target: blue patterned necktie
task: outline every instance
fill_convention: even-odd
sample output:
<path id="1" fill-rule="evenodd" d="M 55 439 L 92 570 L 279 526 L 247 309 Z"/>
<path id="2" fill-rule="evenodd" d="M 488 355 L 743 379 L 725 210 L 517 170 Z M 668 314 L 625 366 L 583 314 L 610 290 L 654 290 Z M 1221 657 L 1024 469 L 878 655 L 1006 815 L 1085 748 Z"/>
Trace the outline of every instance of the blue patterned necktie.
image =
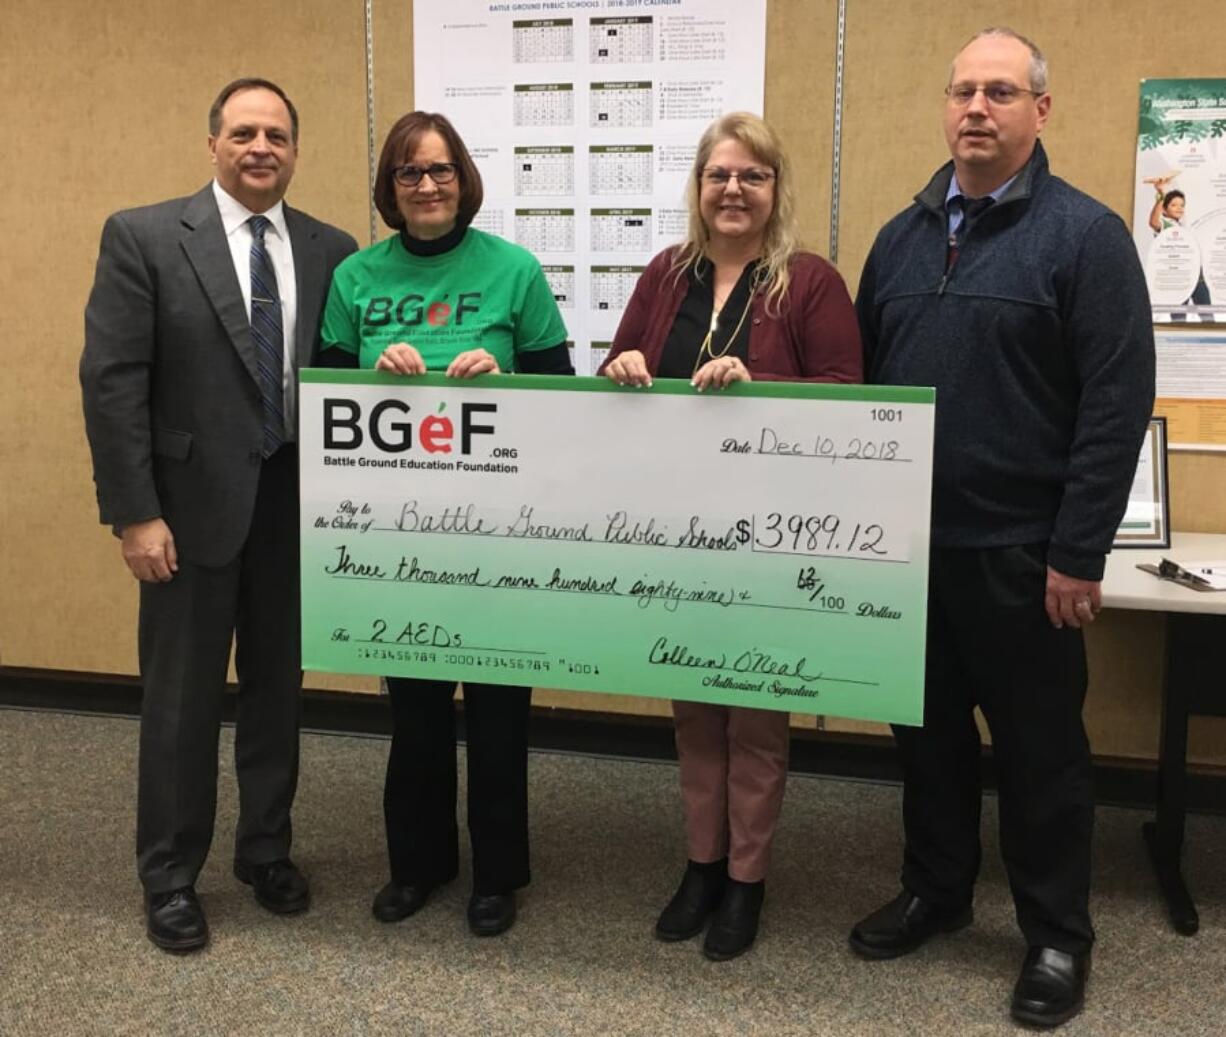
<path id="1" fill-rule="evenodd" d="M 271 224 L 266 217 L 256 215 L 248 220 L 252 235 L 250 255 L 251 301 L 250 321 L 256 356 L 263 407 L 263 431 L 262 454 L 266 459 L 276 452 L 284 442 L 285 432 L 283 378 L 284 336 L 281 307 L 275 274 L 265 246 L 265 233 Z"/>

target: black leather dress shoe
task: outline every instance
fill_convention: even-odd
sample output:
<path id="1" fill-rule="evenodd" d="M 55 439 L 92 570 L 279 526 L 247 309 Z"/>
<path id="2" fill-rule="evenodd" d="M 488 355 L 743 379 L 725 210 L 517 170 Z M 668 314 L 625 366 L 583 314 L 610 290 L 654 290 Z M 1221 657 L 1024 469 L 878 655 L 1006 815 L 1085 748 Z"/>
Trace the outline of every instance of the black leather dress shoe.
<path id="1" fill-rule="evenodd" d="M 176 952 L 187 952 L 204 947 L 208 940 L 209 931 L 205 917 L 193 887 L 187 886 L 172 891 L 147 895 L 146 901 L 147 929 L 148 938 L 156 945 L 165 950 Z"/>
<path id="2" fill-rule="evenodd" d="M 1046 947 L 1031 947 L 1027 953 L 1013 995 L 1011 1010 L 1015 1020 L 1034 1026 L 1053 1027 L 1062 1024 L 1080 1012 L 1084 1004 L 1085 988 L 1090 969 L 1090 956 L 1088 952 L 1077 955 Z"/>
<path id="3" fill-rule="evenodd" d="M 486 895 L 472 894 L 468 903 L 467 918 L 469 929 L 476 936 L 486 937 L 500 934 L 512 926 L 516 917 L 516 904 L 514 892 L 500 894 Z"/>
<path id="4" fill-rule="evenodd" d="M 375 896 L 372 906 L 372 912 L 375 918 L 382 922 L 389 923 L 397 922 L 411 916 L 424 906 L 433 890 L 434 886 L 420 885 L 401 885 L 389 880 Z"/>
<path id="5" fill-rule="evenodd" d="M 756 937 L 764 894 L 764 882 L 746 883 L 729 879 L 724 895 L 715 913 L 704 941 L 703 952 L 708 959 L 714 961 L 726 961 L 737 957 L 749 949 Z"/>
<path id="6" fill-rule="evenodd" d="M 861 956 L 874 959 L 894 958 L 914 951 L 935 934 L 952 932 L 967 926 L 972 921 L 973 913 L 970 905 L 953 910 L 937 907 L 904 889 L 894 900 L 858 923 L 852 930 L 849 940 L 852 949 Z"/>
<path id="7" fill-rule="evenodd" d="M 234 875 L 242 882 L 252 886 L 256 901 L 266 909 L 276 914 L 289 914 L 305 911 L 310 905 L 310 890 L 306 878 L 288 858 L 255 865 L 236 860 L 234 864 Z"/>
<path id="8" fill-rule="evenodd" d="M 657 920 L 655 934 L 658 939 L 667 942 L 674 942 L 691 938 L 701 932 L 711 914 L 720 904 L 728 881 L 726 858 L 712 863 L 700 863 L 689 861 L 679 887 Z"/>

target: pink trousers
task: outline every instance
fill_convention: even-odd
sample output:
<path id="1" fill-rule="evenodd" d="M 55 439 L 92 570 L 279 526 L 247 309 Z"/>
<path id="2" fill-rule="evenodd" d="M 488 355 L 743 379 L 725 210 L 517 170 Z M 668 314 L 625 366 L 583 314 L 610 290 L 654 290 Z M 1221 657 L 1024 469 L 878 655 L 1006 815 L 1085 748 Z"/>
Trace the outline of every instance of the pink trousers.
<path id="1" fill-rule="evenodd" d="M 673 709 L 689 859 L 705 864 L 728 856 L 730 877 L 741 882 L 755 882 L 765 878 L 773 836 L 781 808 L 787 774 L 789 746 L 789 713 L 674 700 Z"/>

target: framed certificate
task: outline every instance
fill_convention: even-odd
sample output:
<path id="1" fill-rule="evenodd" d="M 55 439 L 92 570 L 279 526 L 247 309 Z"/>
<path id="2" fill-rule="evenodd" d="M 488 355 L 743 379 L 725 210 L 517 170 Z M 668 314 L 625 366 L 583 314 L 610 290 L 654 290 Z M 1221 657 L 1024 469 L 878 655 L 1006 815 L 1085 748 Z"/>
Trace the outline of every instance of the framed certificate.
<path id="1" fill-rule="evenodd" d="M 1142 446 L 1125 514 L 1114 539 L 1113 548 L 1146 547 L 1166 548 L 1170 546 L 1170 513 L 1168 485 L 1166 418 L 1157 416 L 1150 419 Z"/>

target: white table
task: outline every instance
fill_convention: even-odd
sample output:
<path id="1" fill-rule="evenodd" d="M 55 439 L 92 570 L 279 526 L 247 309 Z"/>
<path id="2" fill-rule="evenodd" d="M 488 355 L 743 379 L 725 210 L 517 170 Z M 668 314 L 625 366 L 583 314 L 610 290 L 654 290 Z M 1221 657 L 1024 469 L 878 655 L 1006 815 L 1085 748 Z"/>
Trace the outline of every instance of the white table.
<path id="1" fill-rule="evenodd" d="M 1143 833 L 1176 931 L 1192 936 L 1200 926 L 1197 911 L 1181 875 L 1181 864 L 1186 808 L 1186 756 L 1189 715 L 1226 715 L 1226 690 L 1219 678 L 1226 664 L 1226 591 L 1199 592 L 1135 568 L 1138 563 L 1157 564 L 1163 557 L 1179 562 L 1226 558 L 1226 534 L 1173 533 L 1170 549 L 1117 549 L 1109 556 L 1102 586 L 1104 607 L 1162 612 L 1166 620 L 1166 640 L 1162 722 L 1155 821 L 1144 824 Z"/>

